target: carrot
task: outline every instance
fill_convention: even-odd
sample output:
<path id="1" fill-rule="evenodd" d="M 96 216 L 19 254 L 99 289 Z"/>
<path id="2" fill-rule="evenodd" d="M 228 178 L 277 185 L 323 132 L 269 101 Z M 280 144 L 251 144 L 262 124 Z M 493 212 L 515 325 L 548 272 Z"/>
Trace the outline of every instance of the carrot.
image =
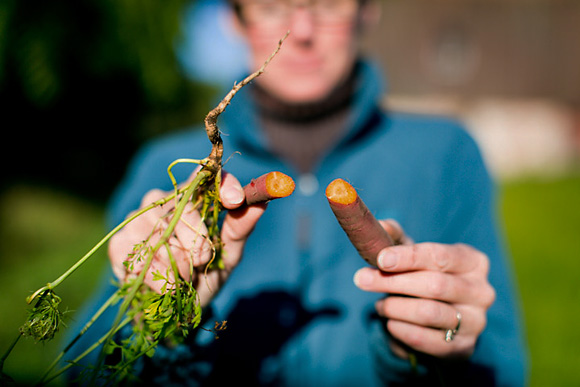
<path id="1" fill-rule="evenodd" d="M 295 188 L 295 184 L 292 178 L 280 172 L 270 172 L 255 179 L 252 179 L 252 181 L 244 187 L 244 191 L 246 198 L 246 205 L 267 202 L 273 199 L 286 197 L 292 194 Z"/>
<path id="2" fill-rule="evenodd" d="M 378 253 L 386 247 L 394 245 L 393 240 L 370 211 L 359 196 L 354 188 L 347 182 L 342 179 L 336 179 L 327 186 L 326 191 L 326 196 L 330 206 L 339 223 L 361 256 L 370 264 L 376 267 Z"/>

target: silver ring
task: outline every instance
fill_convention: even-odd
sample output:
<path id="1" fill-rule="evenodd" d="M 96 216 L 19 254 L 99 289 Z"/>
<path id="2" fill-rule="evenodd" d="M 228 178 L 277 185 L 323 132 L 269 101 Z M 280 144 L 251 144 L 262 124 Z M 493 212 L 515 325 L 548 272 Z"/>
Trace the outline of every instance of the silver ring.
<path id="1" fill-rule="evenodd" d="M 455 328 L 446 330 L 445 335 L 445 342 L 449 343 L 450 342 L 454 339 L 454 337 L 458 332 L 461 325 L 462 317 L 461 313 L 458 311 L 456 311 L 457 324 Z"/>

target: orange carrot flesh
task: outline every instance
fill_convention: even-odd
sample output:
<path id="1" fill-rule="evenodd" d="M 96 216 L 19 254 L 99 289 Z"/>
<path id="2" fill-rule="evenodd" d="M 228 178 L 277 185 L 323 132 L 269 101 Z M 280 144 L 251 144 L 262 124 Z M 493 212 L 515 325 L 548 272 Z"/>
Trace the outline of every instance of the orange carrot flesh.
<path id="1" fill-rule="evenodd" d="M 376 267 L 378 254 L 381 250 L 394 244 L 392 239 L 379 222 L 369 210 L 355 190 L 350 184 L 342 179 L 336 179 L 327 186 L 326 195 L 331 208 L 340 225 L 363 259 L 364 259 L 370 264 Z"/>
<path id="2" fill-rule="evenodd" d="M 292 194 L 295 188 L 295 184 L 292 178 L 280 172 L 274 171 L 276 172 L 270 172 L 252 180 L 249 184 L 244 187 L 244 191 L 246 198 L 246 204 L 249 205 L 267 202 L 274 199 L 286 197 Z"/>
<path id="3" fill-rule="evenodd" d="M 338 205 L 351 205 L 358 199 L 358 195 L 356 191 L 350 184 L 345 181 L 341 179 L 336 179 L 328 185 L 325 192 L 328 199 L 330 203 Z"/>
<path id="4" fill-rule="evenodd" d="M 271 173 L 266 174 L 266 183 L 265 185 L 269 195 L 273 198 L 279 198 L 286 197 L 292 194 L 295 188 L 295 184 L 292 178 L 280 172 L 269 172 Z"/>

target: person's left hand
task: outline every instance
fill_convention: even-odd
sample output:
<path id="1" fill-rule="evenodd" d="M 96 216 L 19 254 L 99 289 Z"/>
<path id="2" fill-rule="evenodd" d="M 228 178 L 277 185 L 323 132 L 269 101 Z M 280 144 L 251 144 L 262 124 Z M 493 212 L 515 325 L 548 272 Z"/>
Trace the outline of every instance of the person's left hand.
<path id="1" fill-rule="evenodd" d="M 386 327 L 392 336 L 391 347 L 398 356 L 404 358 L 408 356 L 407 348 L 439 357 L 469 357 L 473 352 L 478 338 L 486 325 L 486 312 L 495 300 L 495 291 L 488 281 L 489 260 L 485 254 L 465 244 L 448 245 L 435 243 L 423 243 L 413 244 L 396 222 L 390 220 L 381 222 L 392 238 L 402 244 L 383 249 L 379 254 L 378 259 L 379 268 L 362 268 L 355 275 L 355 283 L 361 290 L 390 294 L 376 303 L 376 309 L 379 315 L 387 319 Z M 456 333 L 449 331 L 455 329 L 460 321 L 460 326 Z"/>

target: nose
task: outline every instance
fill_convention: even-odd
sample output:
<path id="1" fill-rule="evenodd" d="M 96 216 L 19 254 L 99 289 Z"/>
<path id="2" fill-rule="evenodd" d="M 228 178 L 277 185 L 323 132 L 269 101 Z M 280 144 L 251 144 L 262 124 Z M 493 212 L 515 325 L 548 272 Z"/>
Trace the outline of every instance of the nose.
<path id="1" fill-rule="evenodd" d="M 306 41 L 311 40 L 314 35 L 315 29 L 315 22 L 313 13 L 309 7 L 305 4 L 296 6 L 292 14 L 289 28 L 291 32 L 290 36 L 298 40 L 302 41 Z"/>

